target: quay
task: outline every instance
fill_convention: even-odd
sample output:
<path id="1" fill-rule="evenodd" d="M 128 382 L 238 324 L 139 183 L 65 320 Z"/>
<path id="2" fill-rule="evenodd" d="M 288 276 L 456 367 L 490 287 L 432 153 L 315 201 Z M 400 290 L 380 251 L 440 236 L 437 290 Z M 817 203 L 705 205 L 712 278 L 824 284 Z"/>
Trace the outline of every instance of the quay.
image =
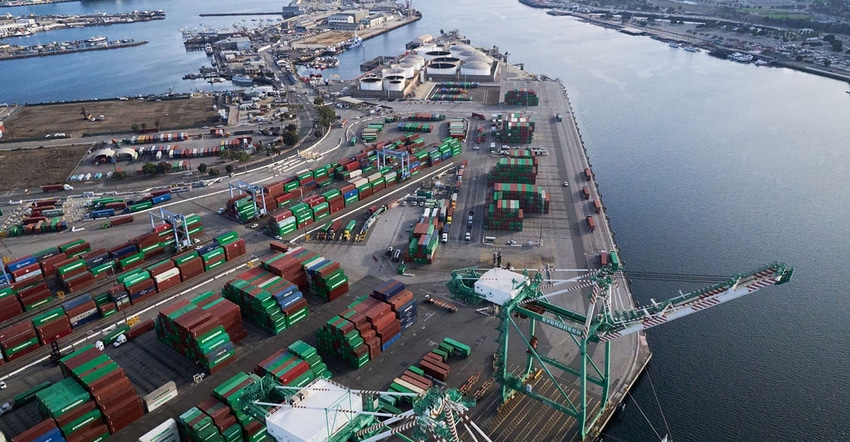
<path id="1" fill-rule="evenodd" d="M 0 61 L 27 58 L 58 55 L 101 50 L 119 49 L 144 45 L 148 43 L 147 41 L 135 41 L 131 39 L 129 40 L 110 41 L 105 44 L 88 45 L 85 41 L 73 41 L 47 45 L 40 48 L 36 46 L 13 47 L 13 49 L 0 52 Z"/>
<path id="2" fill-rule="evenodd" d="M 227 12 L 223 13 L 202 13 L 198 16 L 205 17 L 212 17 L 235 16 L 282 16 L 282 12 Z"/>

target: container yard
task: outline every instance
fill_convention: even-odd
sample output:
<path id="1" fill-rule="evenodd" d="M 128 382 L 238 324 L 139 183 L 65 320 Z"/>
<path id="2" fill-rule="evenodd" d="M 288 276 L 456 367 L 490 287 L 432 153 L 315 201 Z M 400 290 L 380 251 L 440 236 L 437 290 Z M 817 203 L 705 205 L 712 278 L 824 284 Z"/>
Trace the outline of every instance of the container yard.
<path id="1" fill-rule="evenodd" d="M 57 188 L 56 200 L 31 204 L 29 217 L 59 218 L 58 210 L 79 214 L 89 228 L 66 237 L 43 235 L 37 244 L 10 237 L 13 256 L 4 261 L 0 294 L 0 379 L 7 383 L 13 419 L 0 420 L 0 430 L 12 440 L 180 440 L 184 441 L 363 440 L 393 429 L 408 437 L 472 441 L 482 438 L 450 434 L 458 421 L 471 422 L 491 440 L 593 440 L 599 433 L 651 356 L 641 331 L 640 315 L 664 312 L 628 310 L 623 313 L 630 328 L 607 329 L 594 321 L 592 334 L 573 333 L 586 325 L 557 320 L 584 315 L 594 292 L 586 280 L 565 283 L 579 275 L 563 268 L 612 278 L 623 266 L 607 224 L 601 196 L 573 124 L 535 121 L 518 107 L 539 105 L 548 116 L 560 113 L 573 122 L 560 84 L 548 81 L 516 81 L 526 74 L 516 71 L 513 81 L 487 85 L 500 90 L 506 104 L 497 107 L 459 101 L 435 114 L 433 105 L 414 101 L 393 103 L 397 116 L 367 116 L 327 142 L 310 162 L 288 157 L 284 167 L 255 167 L 210 188 L 193 188 L 184 193 L 153 187 L 111 195 L 67 199 Z M 138 153 L 184 159 L 182 148 L 165 147 L 187 136 L 179 131 L 167 134 L 143 134 L 119 141 Z M 739 285 L 712 288 L 711 296 L 760 288 L 790 279 L 790 271 L 776 264 L 749 275 Z M 604 379 L 551 378 L 542 369 L 557 364 L 605 367 Z M 428 90 L 457 97 L 479 88 L 479 82 L 443 82 Z M 626 284 L 599 289 L 618 305 L 635 306 Z M 515 321 L 529 321 L 542 329 L 508 339 L 519 327 Z M 386 414 L 430 417 L 384 424 Z M 589 347 L 563 346 L 565 332 L 575 337 Z M 488 152 L 472 146 L 488 142 L 505 147 Z M 579 398 L 583 408 L 579 416 L 566 408 Z M 364 144 L 347 147 L 351 135 Z"/>

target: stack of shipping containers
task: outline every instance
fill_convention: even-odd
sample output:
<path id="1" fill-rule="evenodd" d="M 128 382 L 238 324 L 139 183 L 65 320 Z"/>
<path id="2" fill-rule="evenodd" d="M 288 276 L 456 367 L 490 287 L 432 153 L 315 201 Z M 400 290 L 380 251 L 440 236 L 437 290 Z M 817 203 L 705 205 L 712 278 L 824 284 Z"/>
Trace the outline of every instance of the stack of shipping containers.
<path id="1" fill-rule="evenodd" d="M 413 293 L 401 282 L 394 279 L 390 279 L 380 286 L 372 291 L 371 297 L 389 303 L 392 309 L 400 323 L 401 330 L 405 330 L 411 327 L 417 321 L 417 312 L 416 303 Z"/>
<path id="2" fill-rule="evenodd" d="M 515 89 L 506 92 L 504 99 L 506 105 L 531 106 L 539 106 L 539 97 L 535 90 L 527 89 Z"/>
<path id="3" fill-rule="evenodd" d="M 307 317 L 307 303 L 298 287 L 290 281 L 269 272 L 261 268 L 252 268 L 227 283 L 223 289 L 223 293 L 226 298 L 240 306 L 242 313 L 248 321 L 272 333 L 277 334 Z"/>
<path id="4" fill-rule="evenodd" d="M 89 345 L 61 359 L 60 366 L 64 374 L 70 379 L 76 380 L 92 397 L 97 408 L 97 414 L 93 408 L 90 415 L 100 414 L 110 433 L 114 433 L 126 427 L 143 416 L 144 412 L 141 401 L 123 370 L 106 355 L 92 345 Z M 81 438 L 77 440 L 94 440 L 94 436 L 104 433 L 90 429 L 87 434 L 92 438 Z M 100 428 L 100 420 L 96 420 L 82 428 Z M 60 428 L 64 428 L 61 421 Z"/>
<path id="5" fill-rule="evenodd" d="M 331 375 L 315 348 L 299 340 L 288 347 L 273 354 L 259 363 L 254 372 L 260 376 L 270 375 L 282 385 L 296 387 L 303 387 L 316 378 L 329 379 Z"/>
<path id="6" fill-rule="evenodd" d="M 103 414 L 92 399 L 91 394 L 74 378 L 68 377 L 56 383 L 37 393 L 36 398 L 39 410 L 42 415 L 55 422 L 65 440 L 70 441 L 86 441 L 105 440 L 109 435 L 109 430 L 103 420 Z"/>
<path id="7" fill-rule="evenodd" d="M 233 341 L 243 338 L 246 334 L 242 326 L 239 306 L 212 292 L 207 292 L 190 301 L 182 300 L 165 308 L 159 312 L 155 322 L 156 335 L 159 340 L 199 365 L 209 373 L 214 373 L 235 360 Z"/>
<path id="8" fill-rule="evenodd" d="M 456 118 L 449 120 L 449 137 L 457 139 L 461 141 L 465 140 L 467 127 L 466 126 L 466 121 L 463 119 Z"/>
<path id="9" fill-rule="evenodd" d="M 514 183 L 535 184 L 537 173 L 537 161 L 533 158 L 500 158 L 488 174 L 488 185 L 492 185 L 495 183 Z"/>
<path id="10" fill-rule="evenodd" d="M 532 142 L 535 123 L 531 118 L 522 113 L 512 113 L 503 122 L 500 137 L 500 141 L 515 144 L 527 144 Z"/>
<path id="11" fill-rule="evenodd" d="M 231 412 L 239 423 L 242 429 L 241 439 L 234 439 L 249 442 L 256 442 L 267 441 L 271 439 L 267 432 L 265 423 L 257 420 L 244 412 L 242 405 L 239 401 L 251 384 L 260 382 L 261 378 L 255 374 L 238 373 L 235 376 L 221 384 L 213 390 L 212 396 L 229 407 Z M 209 438 L 200 440 L 211 440 Z"/>
<path id="12" fill-rule="evenodd" d="M 5 361 L 10 362 L 35 350 L 41 345 L 37 334 L 31 321 L 24 321 L 6 328 L 0 331 L 0 349 L 2 349 Z"/>
<path id="13" fill-rule="evenodd" d="M 408 118 L 408 120 L 413 121 L 441 121 L 445 119 L 445 115 L 440 114 L 426 113 L 412 113 Z"/>
<path id="14" fill-rule="evenodd" d="M 522 231 L 523 225 L 523 211 L 520 207 L 519 201 L 515 200 L 506 200 L 500 199 L 495 201 L 488 206 L 488 212 L 485 218 L 484 227 L 487 230 L 514 231 Z"/>
<path id="15" fill-rule="evenodd" d="M 440 223 L 438 217 L 429 217 L 423 222 L 417 223 L 413 229 L 407 250 L 404 257 L 405 262 L 425 263 L 430 264 L 438 246 L 440 233 Z"/>
<path id="16" fill-rule="evenodd" d="M 494 183 L 494 200 L 518 200 L 521 209 L 526 213 L 538 213 L 547 214 L 549 211 L 549 194 L 542 188 L 535 185 L 508 183 Z"/>

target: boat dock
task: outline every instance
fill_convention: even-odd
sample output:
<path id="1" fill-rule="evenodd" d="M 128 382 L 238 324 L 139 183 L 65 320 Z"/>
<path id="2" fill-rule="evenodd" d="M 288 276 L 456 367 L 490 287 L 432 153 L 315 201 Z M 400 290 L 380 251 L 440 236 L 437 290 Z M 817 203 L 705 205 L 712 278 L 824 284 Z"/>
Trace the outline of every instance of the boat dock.
<path id="1" fill-rule="evenodd" d="M 74 28 L 79 28 L 95 26 L 106 26 L 118 24 L 125 24 L 157 20 L 164 20 L 166 16 L 165 12 L 161 10 L 155 11 L 135 11 L 128 13 L 106 13 L 75 15 L 30 15 L 14 17 L 7 16 L 0 19 L 0 38 L 5 37 L 26 36 L 35 33 Z"/>

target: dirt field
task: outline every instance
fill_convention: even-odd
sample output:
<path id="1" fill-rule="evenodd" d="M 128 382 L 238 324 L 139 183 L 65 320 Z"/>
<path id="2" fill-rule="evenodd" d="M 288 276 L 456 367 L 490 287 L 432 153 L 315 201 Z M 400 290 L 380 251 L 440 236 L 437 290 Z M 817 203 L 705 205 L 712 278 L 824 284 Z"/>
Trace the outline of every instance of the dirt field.
<path id="1" fill-rule="evenodd" d="M 324 47 L 333 45 L 349 39 L 354 35 L 354 31 L 329 31 L 302 39 L 296 42 L 296 46 L 317 47 Z"/>
<path id="2" fill-rule="evenodd" d="M 61 147 L 49 147 L 29 149 L 7 150 L 0 151 L 0 164 L 3 164 L 3 172 L 0 176 L 0 190 L 5 190 L 18 188 L 29 189 L 31 193 L 38 191 L 39 186 L 46 183 L 63 182 L 71 173 L 90 146 L 90 144 L 81 144 Z M 38 173 L 33 172 L 33 166 L 37 167 Z"/>
<path id="3" fill-rule="evenodd" d="M 5 142 L 38 139 L 44 139 L 46 134 L 65 133 L 77 138 L 85 134 L 95 135 L 100 134 L 129 133 L 134 123 L 152 128 L 159 121 L 160 129 L 164 131 L 211 125 L 217 115 L 212 109 L 213 99 L 209 97 L 156 102 L 124 101 L 119 100 L 34 106 L 23 107 L 4 120 L 6 132 L 3 138 Z M 105 121 L 88 121 L 83 119 L 81 113 L 83 107 L 88 114 L 95 116 L 104 115 Z"/>

